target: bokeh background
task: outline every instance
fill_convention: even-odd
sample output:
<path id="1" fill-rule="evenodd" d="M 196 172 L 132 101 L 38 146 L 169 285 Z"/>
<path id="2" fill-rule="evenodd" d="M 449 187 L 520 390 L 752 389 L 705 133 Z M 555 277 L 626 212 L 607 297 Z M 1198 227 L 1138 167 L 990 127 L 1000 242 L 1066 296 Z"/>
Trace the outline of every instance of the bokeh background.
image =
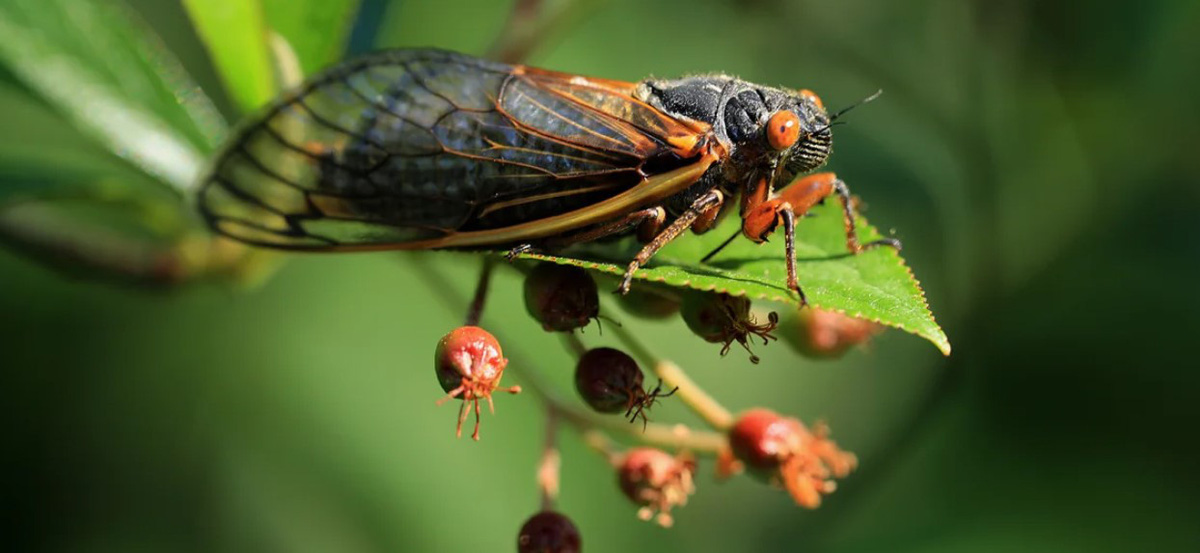
<path id="1" fill-rule="evenodd" d="M 859 454 L 862 465 L 817 512 L 799 509 L 783 494 L 744 478 L 716 485 L 705 462 L 699 492 L 669 532 L 636 520 L 602 461 L 566 432 L 561 507 L 581 527 L 588 551 L 1196 551 L 1200 546 L 1200 474 L 1194 441 L 1200 420 L 1200 368 L 1193 343 L 1200 330 L 1200 155 L 1200 3 L 1189 0 L 1140 2 L 777 0 L 580 0 L 536 46 L 529 62 L 554 69 L 627 80 L 721 70 L 757 82 L 816 89 L 830 106 L 846 105 L 882 87 L 885 96 L 847 116 L 831 165 L 867 202 L 872 222 L 897 236 L 955 350 L 948 359 L 916 337 L 892 331 L 838 362 L 810 362 L 779 343 L 762 350 L 763 364 L 751 367 L 737 352 L 723 359 L 676 323 L 644 323 L 616 314 L 735 410 L 760 405 L 831 424 L 838 442 Z M 460 254 L 295 256 L 277 270 L 232 286 L 218 279 L 155 286 L 81 268 L 95 249 L 49 251 L 23 232 L 21 213 L 4 211 L 0 223 L 0 391 L 5 455 L 1 472 L 10 551 L 511 552 L 518 526 L 538 507 L 533 475 L 541 438 L 542 411 L 532 397 L 501 397 L 479 443 L 453 438 L 453 407 L 440 408 L 428 357 L 438 337 L 461 320 L 462 310 L 441 297 L 470 293 L 478 259 Z M 146 180 L 86 135 L 18 71 L 0 65 L 0 186 L 50 189 L 64 182 Z M 511 3 L 492 0 L 363 0 L 348 47 L 434 46 L 483 54 L 504 25 Z M 513 338 L 510 354 L 567 385 L 571 358 L 523 314 L 516 274 L 501 270 L 485 322 Z M 231 121 L 240 116 L 181 4 L 155 0 L 128 1 Z M 120 217 L 88 211 L 104 197 L 82 194 L 80 212 L 65 219 L 134 234 L 173 228 L 168 216 L 140 207 Z M 657 418 L 696 422 L 677 405 L 666 404 Z M 449 277 L 435 294 L 419 264 Z M 91 21 L 75 16 L 65 28 L 86 38 Z"/>

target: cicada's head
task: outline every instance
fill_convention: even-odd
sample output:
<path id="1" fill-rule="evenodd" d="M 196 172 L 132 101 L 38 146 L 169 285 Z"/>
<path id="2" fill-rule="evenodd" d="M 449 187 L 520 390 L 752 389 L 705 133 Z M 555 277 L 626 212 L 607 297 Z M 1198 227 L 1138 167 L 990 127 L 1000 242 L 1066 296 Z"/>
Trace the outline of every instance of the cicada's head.
<path id="1" fill-rule="evenodd" d="M 787 102 L 770 115 L 763 129 L 764 134 L 763 139 L 770 150 L 778 153 L 780 165 L 791 175 L 797 175 L 809 172 L 825 164 L 832 150 L 831 120 L 819 98 L 812 91 L 802 90 L 790 95 Z"/>

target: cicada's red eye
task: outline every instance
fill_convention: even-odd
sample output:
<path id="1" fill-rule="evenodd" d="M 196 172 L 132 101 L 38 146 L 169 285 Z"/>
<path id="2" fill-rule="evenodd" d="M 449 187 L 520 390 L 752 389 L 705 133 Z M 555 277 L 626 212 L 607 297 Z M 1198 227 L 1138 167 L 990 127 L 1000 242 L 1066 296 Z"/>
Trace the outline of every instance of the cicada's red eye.
<path id="1" fill-rule="evenodd" d="M 767 138 L 770 146 L 776 150 L 782 150 L 792 146 L 798 139 L 800 135 L 800 124 L 799 117 L 793 112 L 786 110 L 781 110 L 772 115 L 768 122 L 767 129 Z"/>
<path id="2" fill-rule="evenodd" d="M 817 106 L 821 111 L 826 111 L 822 101 L 815 93 L 808 89 L 802 89 L 798 91 L 798 92 L 801 97 L 811 102 Z"/>

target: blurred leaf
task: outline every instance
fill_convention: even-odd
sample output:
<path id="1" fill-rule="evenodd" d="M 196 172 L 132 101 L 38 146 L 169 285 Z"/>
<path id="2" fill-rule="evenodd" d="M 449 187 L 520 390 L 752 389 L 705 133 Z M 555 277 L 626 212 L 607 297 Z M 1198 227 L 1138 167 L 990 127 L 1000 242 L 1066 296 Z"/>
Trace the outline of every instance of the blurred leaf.
<path id="1" fill-rule="evenodd" d="M 268 27 L 286 38 L 299 59 L 305 75 L 311 74 L 340 59 L 345 48 L 359 4 L 359 0 L 263 0 L 263 6 Z"/>
<path id="2" fill-rule="evenodd" d="M 840 204 L 831 201 L 810 211 L 816 217 L 801 219 L 797 226 L 797 250 L 800 282 L 812 307 L 840 312 L 907 331 L 927 339 L 947 355 L 951 352 L 948 339 L 929 311 L 920 286 L 897 252 L 890 248 L 877 248 L 856 256 L 847 254 Z M 707 264 L 700 263 L 700 259 L 740 228 L 740 221 L 728 220 L 711 232 L 678 240 L 664 248 L 647 266 L 636 273 L 634 278 L 677 287 L 731 294 L 798 305 L 798 298 L 786 286 L 786 264 L 782 236 L 777 234 L 773 243 L 760 246 L 744 239 L 735 240 Z M 614 275 L 622 275 L 636 250 L 630 246 L 614 252 L 612 248 L 588 248 L 580 250 L 584 258 L 605 260 L 597 261 L 534 254 L 523 257 L 542 259 Z M 861 217 L 858 221 L 859 236 L 864 243 L 882 236 Z"/>
<path id="3" fill-rule="evenodd" d="M 117 1 L 98 3 L 81 0 L 7 0 L 0 4 L 0 60 L 22 81 L 91 136 L 100 140 L 109 150 L 181 190 L 193 182 L 203 163 L 203 154 L 215 148 L 226 128 L 207 98 L 188 77 L 179 64 L 150 31 Z"/>
<path id="4" fill-rule="evenodd" d="M 178 197 L 152 178 L 119 159 L 70 126 L 64 117 L 33 97 L 29 92 L 11 84 L 0 84 L 0 112 L 5 113 L 5 125 L 0 128 L 0 197 L 0 207 L 15 201 L 52 198 L 104 197 L 159 194 L 178 203 Z"/>
<path id="5" fill-rule="evenodd" d="M 277 91 L 262 4 L 257 0 L 184 0 L 183 4 L 192 20 L 232 98 L 243 111 L 253 111 L 270 100 Z"/>

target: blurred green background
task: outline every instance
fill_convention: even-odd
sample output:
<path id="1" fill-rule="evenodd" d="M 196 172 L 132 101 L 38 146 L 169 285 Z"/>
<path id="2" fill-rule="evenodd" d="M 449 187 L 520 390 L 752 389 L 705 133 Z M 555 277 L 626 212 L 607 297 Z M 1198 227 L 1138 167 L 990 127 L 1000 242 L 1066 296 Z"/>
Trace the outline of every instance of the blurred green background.
<path id="1" fill-rule="evenodd" d="M 1200 3 L 1190 0 L 1144 2 L 707 0 L 582 0 L 547 36 L 528 61 L 542 67 L 625 80 L 722 70 L 756 82 L 814 89 L 835 108 L 883 88 L 886 94 L 839 126 L 831 166 L 867 201 L 872 222 L 904 239 L 906 256 L 955 348 L 949 359 L 918 338 L 892 331 L 838 362 L 809 362 L 779 343 L 760 350 L 764 363 L 751 367 L 737 351 L 723 359 L 676 323 L 647 323 L 620 317 L 735 410 L 760 405 L 830 424 L 839 443 L 860 455 L 861 466 L 817 512 L 798 509 L 787 496 L 744 478 L 716 485 L 705 461 L 697 493 L 669 532 L 636 520 L 602 461 L 566 432 L 561 509 L 578 522 L 588 551 L 1191 551 L 1200 549 L 1200 471 L 1194 442 L 1200 419 L 1200 377 L 1192 343 L 1200 329 L 1200 155 Z M 0 390 L 5 408 L 3 482 L 11 551 L 511 552 L 518 526 L 538 507 L 533 475 L 542 433 L 540 405 L 530 396 L 497 398 L 497 416 L 485 416 L 482 443 L 453 438 L 454 407 L 432 405 L 440 394 L 428 362 L 435 340 L 461 320 L 462 311 L 429 292 L 417 263 L 451 276 L 446 289 L 465 298 L 479 260 L 461 254 L 296 256 L 258 286 L 232 287 L 211 282 L 167 287 L 115 284 L 63 266 L 76 258 L 31 249 L 6 218 L 0 257 Z M 71 118 L 12 67 L 0 69 L 0 187 L 44 187 L 91 180 L 141 182 L 131 167 L 73 128 Z M 363 0 L 350 47 L 434 46 L 482 54 L 503 26 L 511 3 L 492 0 Z M 567 385 L 572 362 L 561 346 L 524 315 L 515 274 L 502 270 L 484 322 L 512 338 L 506 353 Z M 230 120 L 239 117 L 183 7 L 172 2 L 129 2 Z M 696 422 L 669 401 L 655 418 Z M 87 38 L 91 22 L 79 15 L 63 28 Z M 119 228 L 126 219 L 88 212 L 77 215 Z M 163 220 L 143 205 L 136 220 Z M 145 198 L 164 192 L 143 182 Z M 612 341 L 589 333 L 590 345 Z"/>

